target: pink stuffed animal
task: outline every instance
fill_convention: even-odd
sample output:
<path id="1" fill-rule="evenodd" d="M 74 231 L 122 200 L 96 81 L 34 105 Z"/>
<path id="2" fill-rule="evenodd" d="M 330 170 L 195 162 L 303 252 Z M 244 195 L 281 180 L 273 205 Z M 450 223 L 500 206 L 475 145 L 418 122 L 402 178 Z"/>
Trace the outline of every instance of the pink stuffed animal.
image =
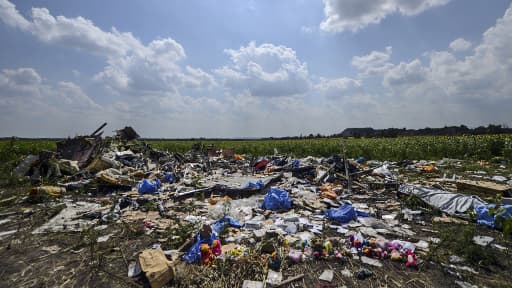
<path id="1" fill-rule="evenodd" d="M 407 258 L 406 267 L 418 268 L 417 267 L 417 258 L 413 251 L 411 250 L 407 250 L 407 252 L 405 254 Z"/>
<path id="2" fill-rule="evenodd" d="M 222 254 L 221 244 L 220 240 L 213 240 L 211 248 L 211 252 L 215 255 L 218 256 Z"/>

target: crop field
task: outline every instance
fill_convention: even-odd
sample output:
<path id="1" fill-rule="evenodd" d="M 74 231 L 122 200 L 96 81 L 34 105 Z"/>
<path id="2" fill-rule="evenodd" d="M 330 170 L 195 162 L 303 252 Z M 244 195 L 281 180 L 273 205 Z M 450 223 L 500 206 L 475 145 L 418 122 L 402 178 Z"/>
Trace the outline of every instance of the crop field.
<path id="1" fill-rule="evenodd" d="M 362 156 L 368 159 L 397 161 L 407 159 L 421 159 L 430 160 L 444 158 L 487 160 L 497 159 L 501 160 L 512 161 L 512 135 L 507 134 L 499 135 L 441 136 L 425 136 L 390 138 L 351 138 L 347 139 L 335 138 L 307 139 L 277 140 L 146 140 L 152 147 L 161 150 L 171 152 L 185 152 L 191 149 L 192 145 L 198 143 L 205 145 L 211 145 L 218 149 L 231 149 L 236 153 L 256 156 L 273 155 L 275 149 L 281 154 L 289 154 L 297 157 L 314 156 L 329 156 L 335 154 L 340 154 L 344 146 L 348 157 L 355 158 Z M 55 141 L 49 140 L 42 140 L 6 139 L 0 141 L 0 162 L 16 160 L 19 156 L 35 153 L 41 150 L 55 150 Z"/>
<path id="2" fill-rule="evenodd" d="M 512 160 L 512 135 L 479 135 L 475 136 L 426 136 L 391 138 L 353 138 L 347 139 L 333 138 L 311 139 L 276 140 L 218 141 L 201 141 L 205 145 L 211 144 L 218 148 L 226 148 L 233 149 L 235 153 L 255 155 L 255 156 L 270 155 L 274 153 L 274 147 L 280 153 L 293 155 L 298 157 L 313 156 L 328 156 L 341 153 L 342 147 L 345 147 L 348 157 L 355 158 L 361 156 L 367 159 L 386 160 L 422 159 L 430 160 L 444 158 L 442 157 L 465 159 L 481 159 L 490 160 L 495 157 L 499 157 L 505 160 Z M 155 148 L 172 152 L 184 152 L 190 149 L 191 145 L 200 141 L 162 141 L 148 141 Z"/>

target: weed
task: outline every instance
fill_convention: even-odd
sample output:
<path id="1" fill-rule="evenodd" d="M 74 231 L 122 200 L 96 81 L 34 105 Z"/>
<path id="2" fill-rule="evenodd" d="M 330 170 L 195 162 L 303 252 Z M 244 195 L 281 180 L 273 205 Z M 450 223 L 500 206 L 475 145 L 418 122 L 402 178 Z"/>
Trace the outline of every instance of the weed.
<path id="1" fill-rule="evenodd" d="M 443 225 L 439 224 L 440 237 L 441 241 L 436 245 L 434 245 L 429 253 L 428 258 L 439 261 L 440 262 L 447 259 L 451 255 L 457 255 L 463 257 L 468 263 L 488 270 L 490 266 L 501 266 L 498 257 L 496 250 L 488 247 L 481 246 L 473 242 L 473 237 L 476 236 L 477 227 L 473 224 L 461 225 L 457 224 L 453 225 Z"/>

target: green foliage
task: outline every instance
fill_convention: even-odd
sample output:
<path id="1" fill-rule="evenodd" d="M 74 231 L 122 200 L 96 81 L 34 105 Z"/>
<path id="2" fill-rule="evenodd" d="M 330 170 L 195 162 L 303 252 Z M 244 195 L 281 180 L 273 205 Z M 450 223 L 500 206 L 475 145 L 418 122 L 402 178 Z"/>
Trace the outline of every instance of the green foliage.
<path id="1" fill-rule="evenodd" d="M 368 159 L 383 160 L 423 159 L 430 160 L 435 160 L 446 157 L 450 158 L 483 160 L 500 159 L 512 161 L 512 135 L 496 135 L 445 136 L 424 136 L 389 138 L 361 138 L 357 139 L 351 138 L 343 141 L 349 157 L 357 157 L 362 156 Z M 275 147 L 280 153 L 293 155 L 297 157 L 312 156 L 328 156 L 341 153 L 340 138 L 322 138 L 317 139 L 267 140 L 210 140 L 200 141 L 204 145 L 212 145 L 217 148 L 229 148 L 240 154 L 248 154 L 256 156 L 272 155 Z M 187 152 L 196 141 L 192 140 L 156 140 L 148 142 L 155 148 L 172 152 Z"/>
<path id="2" fill-rule="evenodd" d="M 475 225 L 471 224 L 466 224 L 464 225 L 460 225 L 440 226 L 440 235 L 441 242 L 434 246 L 429 256 L 434 259 L 444 257 L 455 254 L 463 257 L 468 263 L 487 269 L 492 265 L 500 265 L 497 253 L 495 250 L 488 247 L 484 247 L 474 243 L 473 238 L 476 234 L 477 229 Z"/>
<path id="3" fill-rule="evenodd" d="M 4 140 L 0 140 L 0 163 L 3 163 L 13 161 L 17 161 L 22 156 L 30 154 L 37 154 L 43 150 L 56 150 L 56 142 L 49 140 L 26 140 L 14 138 Z"/>
<path id="4" fill-rule="evenodd" d="M 496 215 L 495 222 L 496 227 L 502 229 L 503 233 L 503 235 L 507 238 L 511 236 L 512 230 L 512 218 L 508 217 L 509 218 L 505 217 L 502 216 L 508 214 L 506 209 L 501 206 L 501 202 L 503 197 L 499 194 L 497 194 L 494 200 L 494 203 L 496 203 L 496 207 L 489 208 L 489 212 L 488 210 L 489 215 Z"/>
<path id="5" fill-rule="evenodd" d="M 199 231 L 200 225 L 199 223 L 183 222 L 175 226 L 169 230 L 168 240 L 167 244 L 172 248 L 175 249 L 181 246 L 186 240 L 190 239 L 193 235 Z"/>
<path id="6" fill-rule="evenodd" d="M 512 135 L 502 134 L 496 135 L 435 136 L 426 136 L 387 138 L 356 138 L 342 139 L 348 156 L 353 158 L 362 156 L 368 159 L 397 161 L 407 159 L 418 159 L 435 160 L 446 157 L 450 158 L 484 160 L 495 160 L 512 161 Z M 270 155 L 274 154 L 274 147 L 279 153 L 292 155 L 296 157 L 315 156 L 329 156 L 341 153 L 340 138 L 319 138 L 317 139 L 264 140 L 201 140 L 203 146 L 211 145 L 218 149 L 233 149 L 235 153 L 257 156 Z M 21 158 L 22 155 L 35 154 L 42 150 L 55 150 L 57 142 L 49 140 L 27 140 L 13 138 L 0 141 L 0 171 L 2 175 L 8 174 Z M 153 147 L 160 150 L 172 152 L 187 152 L 198 140 L 149 140 L 148 143 Z"/>
<path id="7" fill-rule="evenodd" d="M 43 150 L 52 150 L 56 149 L 55 141 L 39 140 L 22 140 L 14 138 L 4 140 L 0 140 L 0 186 L 6 185 L 9 186 L 20 186 L 24 184 L 20 179 L 11 175 L 12 170 L 14 169 L 24 155 L 33 154 L 37 154 Z"/>

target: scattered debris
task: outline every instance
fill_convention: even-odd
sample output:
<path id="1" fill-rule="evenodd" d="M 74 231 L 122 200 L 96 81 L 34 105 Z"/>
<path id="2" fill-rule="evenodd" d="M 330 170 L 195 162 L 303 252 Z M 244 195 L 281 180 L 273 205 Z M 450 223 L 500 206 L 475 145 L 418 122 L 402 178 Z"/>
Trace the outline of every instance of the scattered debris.
<path id="1" fill-rule="evenodd" d="M 269 269 L 266 280 L 266 283 L 272 285 L 276 285 L 280 284 L 283 278 L 282 272 L 277 272 L 270 269 Z"/>
<path id="2" fill-rule="evenodd" d="M 167 260 L 165 255 L 163 251 L 159 248 L 155 249 L 149 249 L 142 251 L 139 256 L 139 260 L 141 271 L 144 272 L 152 288 L 157 288 L 165 286 L 168 282 L 172 280 L 175 274 L 175 272 L 170 261 Z"/>
<path id="3" fill-rule="evenodd" d="M 56 151 L 43 151 L 38 155 L 29 155 L 22 159 L 12 175 L 27 178 L 32 185 L 23 197 L 10 195 L 1 200 L 2 208 L 21 202 L 26 210 L 2 213 L 0 240 L 16 244 L 18 234 L 27 232 L 35 237 L 57 237 L 58 233 L 65 235 L 79 235 L 81 243 L 43 242 L 35 258 L 52 257 L 68 252 L 80 255 L 105 247 L 119 254 L 113 258 L 122 262 L 123 272 L 132 281 L 145 286 L 204 287 L 212 279 L 237 278 L 224 286 L 255 288 L 269 286 L 278 287 L 303 279 L 305 287 L 335 287 L 340 274 L 348 287 L 355 286 L 358 279 L 378 284 L 389 266 L 404 271 L 398 275 L 386 275 L 386 283 L 407 287 L 415 278 L 431 281 L 429 273 L 452 271 L 451 286 L 474 287 L 467 282 L 459 281 L 461 273 L 477 274 L 480 270 L 471 267 L 471 254 L 463 249 L 449 253 L 438 259 L 432 258 L 437 250 L 455 237 L 443 230 L 445 226 L 477 226 L 496 234 L 505 229 L 504 224 L 510 217 L 506 198 L 495 204 L 485 202 L 496 195 L 509 196 L 510 187 L 492 182 L 464 179 L 476 174 L 484 179 L 504 183 L 508 178 L 495 176 L 491 178 L 480 172 L 460 173 L 460 166 L 451 179 L 441 174 L 448 165 L 460 165 L 460 160 L 390 162 L 366 160 L 363 156 L 356 160 L 345 159 L 339 156 L 295 158 L 277 153 L 259 158 L 237 153 L 234 149 L 219 148 L 199 143 L 186 153 L 173 153 L 160 151 L 139 140 L 140 136 L 130 126 L 116 131 L 115 136 L 102 138 L 103 125 L 90 135 L 67 139 L 58 143 Z M 479 232 L 480 236 L 464 236 L 473 247 L 502 253 L 511 247 L 499 237 L 491 237 Z M 16 225 L 17 220 L 33 216 L 37 225 Z M 103 256 L 88 261 L 94 266 Z M 474 249 L 478 259 L 484 252 Z M 421 263 L 430 262 L 442 264 L 438 266 Z M 244 275 L 237 269 L 249 269 Z M 312 266 L 317 270 L 309 274 Z"/>
<path id="4" fill-rule="evenodd" d="M 493 240 L 494 242 L 494 238 L 487 236 L 476 236 L 474 237 L 473 238 L 473 242 L 481 246 L 488 246 Z"/>
<path id="5" fill-rule="evenodd" d="M 512 187 L 508 185 L 499 184 L 491 182 L 485 181 L 460 180 L 456 181 L 457 189 L 465 193 L 472 193 L 484 197 L 493 197 L 499 194 L 506 197 L 509 196 L 512 191 Z"/>
<path id="6" fill-rule="evenodd" d="M 263 288 L 264 286 L 262 282 L 249 280 L 244 280 L 242 287 L 243 288 Z"/>
<path id="7" fill-rule="evenodd" d="M 320 276 L 319 277 L 320 280 L 328 282 L 332 282 L 333 278 L 334 278 L 334 274 L 333 270 L 324 270 Z"/>
<path id="8" fill-rule="evenodd" d="M 381 262 L 376 259 L 373 259 L 365 256 L 361 256 L 361 259 L 362 263 L 371 265 L 377 267 L 381 267 L 383 266 Z"/>
<path id="9" fill-rule="evenodd" d="M 361 280 L 363 280 L 369 277 L 373 276 L 373 272 L 370 270 L 366 269 L 362 269 L 357 272 L 357 278 Z"/>
<path id="10" fill-rule="evenodd" d="M 19 231 L 17 230 L 11 230 L 7 231 L 4 231 L 0 232 L 0 239 L 6 237 L 15 233 Z"/>

